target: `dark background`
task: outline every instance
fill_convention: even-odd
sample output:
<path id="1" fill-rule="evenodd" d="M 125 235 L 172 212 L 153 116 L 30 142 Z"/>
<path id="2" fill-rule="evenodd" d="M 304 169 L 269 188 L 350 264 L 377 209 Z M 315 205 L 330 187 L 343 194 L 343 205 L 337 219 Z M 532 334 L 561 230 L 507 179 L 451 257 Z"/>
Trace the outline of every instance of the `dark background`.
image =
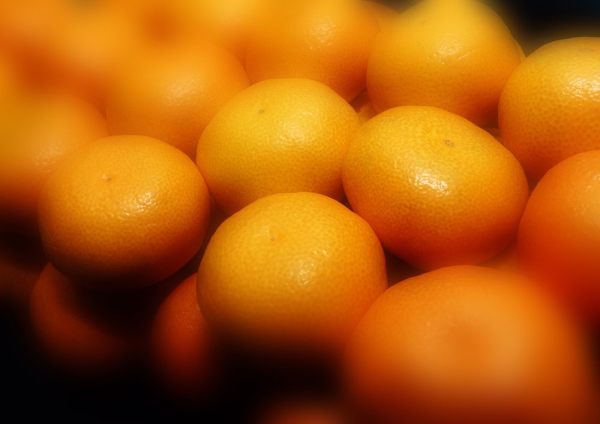
<path id="1" fill-rule="evenodd" d="M 21 422 L 36 419 L 59 419 L 65 422 L 84 421 L 88 423 L 148 423 L 161 422 L 244 423 L 255 402 L 273 395 L 266 389 L 270 381 L 248 371 L 239 373 L 226 394 L 218 401 L 188 409 L 174 406 L 166 401 L 142 370 L 134 370 L 104 384 L 88 384 L 65 379 L 41 364 L 33 351 L 26 319 L 0 304 L 0 407 L 3 421 L 12 423 L 14 414 Z M 508 19 L 516 39 L 522 44 L 526 53 L 530 53 L 542 44 L 557 39 L 578 36 L 600 36 L 600 0 L 487 0 Z M 410 3 L 405 1 L 382 0 L 389 5 Z"/>

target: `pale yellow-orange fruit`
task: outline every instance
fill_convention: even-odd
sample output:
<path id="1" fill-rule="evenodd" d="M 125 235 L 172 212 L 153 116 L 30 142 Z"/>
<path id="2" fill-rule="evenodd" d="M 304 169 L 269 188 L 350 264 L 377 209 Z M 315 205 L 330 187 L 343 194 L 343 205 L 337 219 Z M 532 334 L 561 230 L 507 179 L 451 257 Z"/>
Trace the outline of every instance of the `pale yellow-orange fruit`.
<path id="1" fill-rule="evenodd" d="M 375 234 L 366 222 L 337 201 L 316 193 L 284 193 L 263 197 L 227 219 L 217 230 L 209 243 L 199 268 L 197 289 L 199 305 L 209 326 L 239 347 L 264 357 L 297 359 L 335 357 L 339 354 L 353 328 L 370 305 L 387 287 L 384 253 Z"/>
<path id="2" fill-rule="evenodd" d="M 585 37 L 555 41 L 543 46 L 527 57 L 510 78 L 502 93 L 499 106 L 499 128 L 504 144 L 519 159 L 528 175 L 538 181 L 549 169 L 561 161 L 578 153 L 600 148 L 600 64 L 600 38 Z"/>
<path id="3" fill-rule="evenodd" d="M 343 167 L 343 179 L 344 189 L 352 209 L 366 220 L 372 226 L 385 247 L 411 265 L 424 270 L 429 270 L 450 265 L 475 264 L 487 260 L 502 250 L 514 237 L 528 197 L 528 186 L 524 172 L 515 157 L 491 135 L 462 117 L 437 108 L 421 106 L 405 106 L 391 109 L 380 114 L 362 126 L 349 148 Z"/>
<path id="4" fill-rule="evenodd" d="M 205 130 L 198 144 L 196 162 L 217 204 L 228 214 L 234 213 L 253 201 L 270 194 L 307 191 L 320 193 L 339 200 L 343 197 L 341 167 L 349 144 L 361 124 L 353 108 L 331 89 L 322 83 L 305 79 L 275 79 L 257 83 L 241 93 L 221 109 Z"/>

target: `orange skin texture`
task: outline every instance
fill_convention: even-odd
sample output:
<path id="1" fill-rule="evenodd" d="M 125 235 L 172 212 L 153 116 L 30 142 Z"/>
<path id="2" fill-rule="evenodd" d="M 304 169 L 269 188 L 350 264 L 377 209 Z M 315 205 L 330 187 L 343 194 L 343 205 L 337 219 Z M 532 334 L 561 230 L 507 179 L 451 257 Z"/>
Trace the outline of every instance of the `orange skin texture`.
<path id="1" fill-rule="evenodd" d="M 209 331 L 199 307 L 196 292 L 196 274 L 193 274 L 176 287 L 160 306 L 153 324 L 152 343 L 152 349 L 155 363 L 164 384 L 170 389 L 177 393 L 192 397 L 205 392 L 211 384 L 212 375 L 214 371 Z"/>
<path id="2" fill-rule="evenodd" d="M 305 79 L 279 79 L 260 82 L 247 89 L 222 108 L 204 132 L 198 144 L 196 162 L 217 204 L 229 215 L 260 198 L 274 193 L 307 191 L 320 193 L 339 200 L 343 197 L 341 174 L 342 163 L 348 147 L 360 125 L 360 121 L 352 107 L 331 89 L 322 83 Z"/>
<path id="3" fill-rule="evenodd" d="M 536 186 L 526 207 L 520 226 L 518 236 L 518 248 L 521 261 L 525 268 L 572 306 L 579 315 L 592 320 L 597 324 L 600 319 L 600 266 L 597 259 L 600 249 L 600 232 L 597 224 L 600 213 L 600 186 L 598 182 L 600 162 L 600 151 L 591 151 L 578 154 L 569 158 L 549 170 Z"/>
<path id="4" fill-rule="evenodd" d="M 546 293 L 517 274 L 473 266 L 456 266 L 433 271 L 407 280 L 388 289 L 371 307 L 359 324 L 347 348 L 345 360 L 345 382 L 350 401 L 366 417 L 364 422 L 376 424 L 400 423 L 413 424 L 533 424 L 589 424 L 593 406 L 594 389 L 592 359 L 578 327 Z"/>
<path id="5" fill-rule="evenodd" d="M 560 40 L 544 45 L 525 59 L 508 81 L 502 93 L 499 106 L 499 128 L 505 145 L 519 160 L 530 177 L 537 181 L 553 166 L 575 154 L 600 148 L 600 49 L 600 38 L 589 37 Z"/>
<path id="6" fill-rule="evenodd" d="M 12 109 L 5 116 L 6 122 L 1 130 L 0 157 L 0 220 L 9 230 L 29 235 L 38 235 L 37 208 L 40 191 L 54 169 L 67 158 L 81 147 L 98 139 L 109 136 L 106 120 L 92 105 L 72 96 L 58 93 L 47 93 L 24 99 L 13 104 Z"/>
<path id="7" fill-rule="evenodd" d="M 444 109 L 464 117 L 479 126 L 490 124 L 496 119 L 498 102 L 502 89 L 511 74 L 521 61 L 512 36 L 500 18 L 488 7 L 478 2 L 462 2 L 454 4 L 426 1 L 419 3 L 403 12 L 389 28 L 383 30 L 375 41 L 369 61 L 367 75 L 367 87 L 375 109 L 380 112 L 394 107 L 408 105 L 432 106 Z"/>
<path id="8" fill-rule="evenodd" d="M 369 222 L 386 248 L 417 269 L 429 270 L 450 265 L 477 264 L 497 254 L 513 239 L 528 196 L 528 187 L 524 172 L 515 158 L 490 134 L 461 117 L 437 108 L 418 106 L 404 106 L 383 112 L 362 126 L 348 151 L 342 173 L 345 192 L 353 210 Z"/>
<path id="9" fill-rule="evenodd" d="M 258 30 L 251 35 L 247 50 L 246 67 L 250 79 L 253 83 L 267 79 L 278 78 L 307 78 L 322 82 L 332 88 L 348 102 L 364 90 L 366 82 L 366 69 L 372 43 L 379 31 L 379 24 L 371 12 L 361 2 L 332 0 L 321 2 L 309 2 L 296 7 L 281 13 L 273 13 Z"/>
<path id="10" fill-rule="evenodd" d="M 151 285 L 172 275 L 190 260 L 201 246 L 209 220 L 210 200 L 206 184 L 192 161 L 180 151 L 161 141 L 144 136 L 115 136 L 98 140 L 80 149 L 58 168 L 54 171 L 42 191 L 39 202 L 39 218 L 41 239 L 49 260 L 60 271 L 80 283 L 102 291 L 127 292 Z"/>
<path id="11" fill-rule="evenodd" d="M 47 262 L 40 243 L 39 239 L 8 235 L 3 234 L 0 238 L 0 302 L 8 305 L 18 311 L 27 310 L 32 289 Z"/>
<path id="12" fill-rule="evenodd" d="M 42 351 L 51 362 L 57 366 L 78 375 L 99 375 L 116 370 L 124 365 L 134 357 L 142 342 L 141 334 L 132 321 L 132 306 L 126 301 L 137 300 L 114 297 L 109 297 L 90 291 L 75 284 L 49 264 L 43 270 L 32 291 L 30 303 L 30 314 L 33 333 Z"/>
<path id="13" fill-rule="evenodd" d="M 263 357 L 302 359 L 326 359 L 339 354 L 350 333 L 367 308 L 387 287 L 384 253 L 376 236 L 366 222 L 338 202 L 320 194 L 310 193 L 285 193 L 268 196 L 258 200 L 227 219 L 217 230 L 209 243 L 198 271 L 198 302 L 209 326 L 225 338 L 244 350 Z"/>
<path id="14" fill-rule="evenodd" d="M 191 158 L 195 159 L 198 140 L 208 124 L 222 107 L 232 98 L 250 84 L 242 66 L 229 52 L 207 44 L 176 43 L 174 44 L 143 51 L 115 80 L 107 99 L 107 118 L 111 134 L 138 134 L 157 138 L 170 144 L 184 152 Z"/>

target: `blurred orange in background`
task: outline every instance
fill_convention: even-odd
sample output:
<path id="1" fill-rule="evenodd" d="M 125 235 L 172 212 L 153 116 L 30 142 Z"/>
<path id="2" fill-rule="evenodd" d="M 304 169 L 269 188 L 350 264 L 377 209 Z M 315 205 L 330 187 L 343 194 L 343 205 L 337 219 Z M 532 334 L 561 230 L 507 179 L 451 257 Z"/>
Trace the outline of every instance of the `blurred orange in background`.
<path id="1" fill-rule="evenodd" d="M 333 89 L 347 101 L 353 100 L 366 86 L 366 69 L 372 43 L 379 30 L 379 25 L 375 17 L 361 1 L 329 0 L 320 2 L 286 2 L 273 8 L 274 12 L 270 14 L 256 31 L 251 35 L 247 51 L 246 66 L 251 83 L 273 78 L 308 78 L 324 83 Z"/>
<path id="2" fill-rule="evenodd" d="M 479 423 L 508 424 L 588 424 L 592 422 L 595 391 L 592 360 L 579 328 L 543 291 L 516 274 L 480 267 L 461 266 L 439 269 L 407 280 L 388 289 L 372 306 L 361 321 L 351 339 L 346 356 L 346 379 L 351 405 L 364 416 L 364 422 L 375 424 L 392 423 L 462 424 Z"/>

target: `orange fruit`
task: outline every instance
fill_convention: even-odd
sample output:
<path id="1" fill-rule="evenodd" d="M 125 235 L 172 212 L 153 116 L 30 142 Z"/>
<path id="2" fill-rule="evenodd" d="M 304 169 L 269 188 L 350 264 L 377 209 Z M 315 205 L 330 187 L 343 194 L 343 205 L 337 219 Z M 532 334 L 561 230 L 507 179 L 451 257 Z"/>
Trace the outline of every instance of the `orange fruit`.
<path id="1" fill-rule="evenodd" d="M 449 2 L 424 1 L 404 11 L 392 25 L 381 33 L 374 44 L 369 61 L 367 75 L 367 87 L 375 109 L 380 112 L 397 106 L 414 105 L 438 107 L 460 115 L 481 126 L 492 123 L 496 118 L 499 97 L 504 85 L 521 60 L 512 35 L 498 15 L 488 7 L 476 1 Z"/>
<path id="2" fill-rule="evenodd" d="M 5 106 L 22 92 L 22 82 L 20 76 L 17 71 L 16 66 L 10 58 L 0 53 L 0 108 L 4 109 Z"/>
<path id="3" fill-rule="evenodd" d="M 370 99 L 367 91 L 365 90 L 358 95 L 355 99 L 350 102 L 351 105 L 357 113 L 361 124 L 363 124 L 369 120 L 377 115 L 377 111 L 374 108 Z"/>
<path id="4" fill-rule="evenodd" d="M 29 234 L 38 234 L 37 211 L 38 198 L 43 185 L 53 170 L 63 161 L 81 147 L 95 140 L 108 136 L 106 120 L 93 106 L 77 98 L 59 93 L 46 93 L 25 99 L 12 105 L 12 109 L 1 118 L 4 121 L 0 130 L 0 213 L 0 223 L 13 231 Z"/>
<path id="5" fill-rule="evenodd" d="M 600 84 L 600 38 L 574 38 L 555 41 L 541 47 L 525 59 L 508 81 L 502 93 L 499 108 L 499 128 L 505 145 L 519 159 L 525 170 L 533 179 L 538 180 L 552 167 L 561 161 L 578 153 L 600 148 L 600 104 L 599 100 Z"/>
<path id="6" fill-rule="evenodd" d="M 350 341 L 345 357 L 346 385 L 351 401 L 369 423 L 470 424 L 480 423 L 501 424 L 589 424 L 594 392 L 592 360 L 579 329 L 545 293 L 516 274 L 481 267 L 457 266 L 433 271 L 405 281 L 390 288 L 373 304 L 359 324 Z"/>
<path id="7" fill-rule="evenodd" d="M 107 118 L 110 130 L 113 135 L 127 134 L 144 135 L 160 139 L 178 148 L 192 158 L 196 156 L 196 147 L 201 134 L 218 111 L 235 95 L 248 86 L 248 79 L 242 66 L 230 53 L 207 44 L 177 43 L 144 51 L 122 71 L 109 91 L 107 103 Z"/>
<path id="8" fill-rule="evenodd" d="M 339 353 L 349 334 L 368 307 L 386 288 L 385 258 L 379 241 L 367 223 L 338 202 L 317 193 L 282 193 L 268 196 L 256 201 L 227 219 L 217 230 L 209 243 L 198 271 L 198 302 L 208 324 L 223 337 L 244 350 L 268 357 L 274 354 L 280 354 L 279 358 L 324 358 Z"/>
<path id="9" fill-rule="evenodd" d="M 30 314 L 33 333 L 43 354 L 55 365 L 78 375 L 94 375 L 101 376 L 105 373 L 114 371 L 121 368 L 135 357 L 143 342 L 142 334 L 134 318 L 135 299 L 101 295 L 75 284 L 48 263 L 33 288 L 30 303 Z"/>
<path id="10" fill-rule="evenodd" d="M 115 136 L 102 139 L 82 147 L 55 170 L 41 192 L 39 203 L 39 220 L 42 243 L 49 260 L 60 271 L 79 283 L 104 291 L 131 291 L 163 280 L 181 268 L 200 248 L 206 230 L 210 206 L 209 194 L 203 179 L 192 161 L 180 151 L 161 141 L 144 136 Z"/>
<path id="11" fill-rule="evenodd" d="M 542 281 L 574 305 L 579 313 L 596 319 L 600 318 L 600 267 L 597 258 L 600 248 L 600 233 L 596 224 L 600 215 L 600 184 L 598 180 L 600 161 L 600 151 L 595 150 L 578 154 L 569 158 L 549 170 L 536 186 L 527 205 L 520 226 L 518 238 L 518 247 L 521 261 L 525 267 Z"/>
<path id="12" fill-rule="evenodd" d="M 217 204 L 228 214 L 235 212 L 254 201 L 269 194 L 307 191 L 320 193 L 340 200 L 343 196 L 341 173 L 342 163 L 350 141 L 360 126 L 359 120 L 352 108 L 330 88 L 321 83 L 305 79 L 275 79 L 258 83 L 242 92 L 221 109 L 207 127 L 199 141 L 197 151 L 197 164 Z"/>
<path id="13" fill-rule="evenodd" d="M 352 209 L 370 223 L 385 247 L 411 265 L 421 269 L 428 270 L 450 265 L 475 264 L 490 258 L 502 250 L 514 237 L 528 197 L 528 187 L 524 172 L 515 158 L 487 132 L 461 117 L 440 109 L 421 106 L 406 106 L 391 109 L 380 114 L 362 126 L 349 148 L 342 172 L 344 189 Z"/>
<path id="14" fill-rule="evenodd" d="M 35 238 L 27 238 L 4 234 L 0 236 L 0 301 L 2 305 L 6 305 L 17 311 L 26 310 L 32 289 L 47 261 L 46 260 L 39 239 Z"/>
<path id="15" fill-rule="evenodd" d="M 157 312 L 152 329 L 152 348 L 154 360 L 163 382 L 169 389 L 186 396 L 193 396 L 206 392 L 211 383 L 214 371 L 213 367 L 214 363 L 208 329 L 198 305 L 196 290 L 196 274 L 193 274 L 178 285 L 164 301 Z"/>
<path id="16" fill-rule="evenodd" d="M 328 0 L 323 2 L 293 3 L 297 6 L 291 10 L 284 7 L 281 13 L 274 11 L 258 30 L 251 34 L 247 50 L 246 67 L 251 83 L 274 78 L 307 78 L 322 82 L 332 88 L 348 102 L 364 90 L 366 82 L 366 69 L 372 43 L 379 30 L 379 26 L 374 16 L 361 2 Z"/>

